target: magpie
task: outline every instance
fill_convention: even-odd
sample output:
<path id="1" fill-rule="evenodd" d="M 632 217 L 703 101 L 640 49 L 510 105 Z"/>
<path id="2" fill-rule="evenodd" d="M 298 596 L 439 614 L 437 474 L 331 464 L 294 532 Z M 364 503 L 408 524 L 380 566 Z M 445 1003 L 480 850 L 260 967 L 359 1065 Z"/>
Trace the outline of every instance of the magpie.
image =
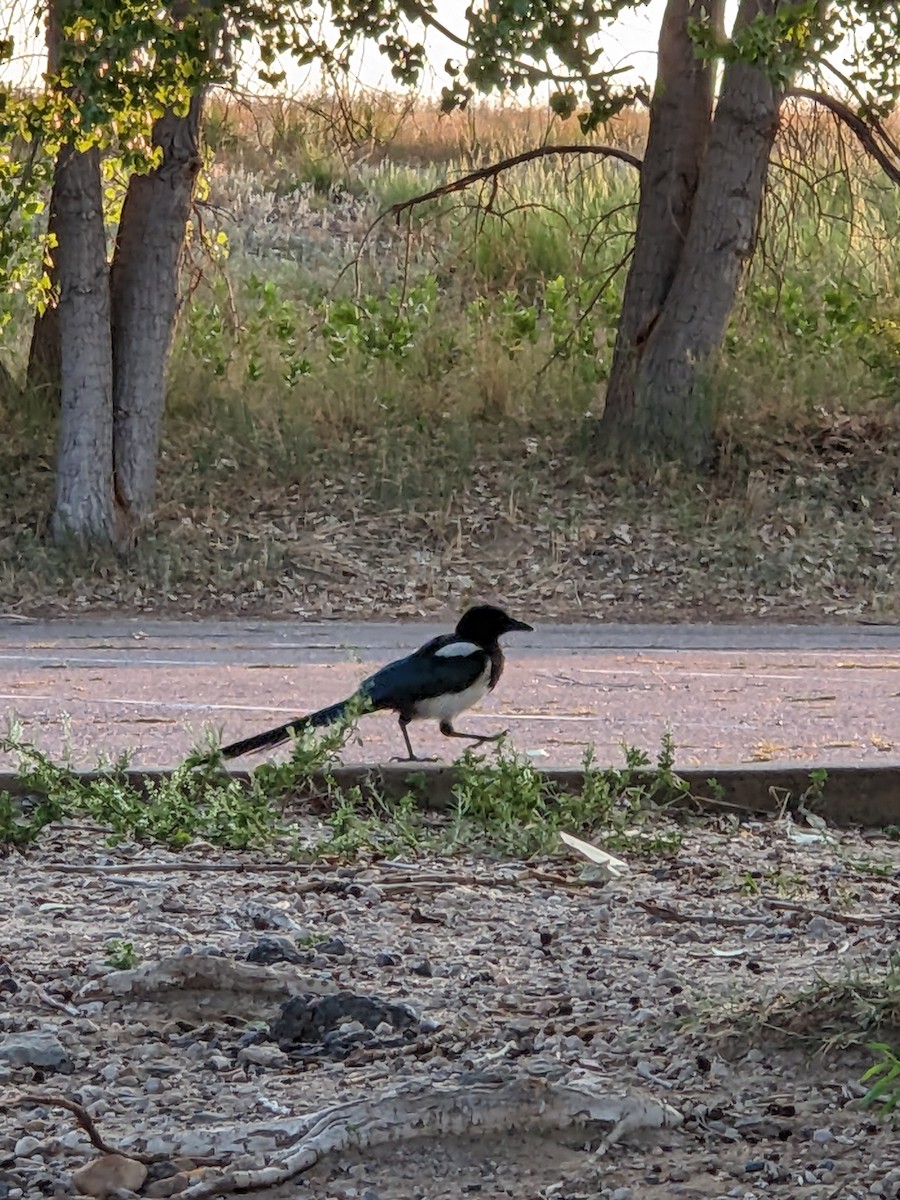
<path id="1" fill-rule="evenodd" d="M 516 631 L 532 631 L 533 627 L 511 617 L 498 607 L 483 603 L 467 610 L 459 620 L 454 633 L 437 636 L 410 655 L 390 663 L 362 682 L 354 696 L 265 732 L 227 745 L 219 751 L 223 758 L 230 759 L 278 745 L 302 730 L 334 724 L 352 712 L 396 711 L 408 754 L 394 761 L 429 761 L 414 755 L 407 728 L 411 721 L 429 719 L 438 721 L 441 732 L 445 737 L 470 739 L 476 744 L 497 740 L 502 734 L 478 735 L 455 730 L 453 720 L 495 688 L 504 669 L 504 656 L 497 639 L 505 633 Z"/>

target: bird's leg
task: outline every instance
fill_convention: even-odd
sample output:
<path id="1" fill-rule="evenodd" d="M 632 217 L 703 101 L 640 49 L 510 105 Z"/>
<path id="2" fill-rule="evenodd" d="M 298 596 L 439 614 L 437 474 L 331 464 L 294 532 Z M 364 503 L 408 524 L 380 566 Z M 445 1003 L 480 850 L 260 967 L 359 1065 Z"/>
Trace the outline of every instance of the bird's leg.
<path id="1" fill-rule="evenodd" d="M 434 756 L 428 757 L 421 757 L 414 754 L 409 737 L 407 727 L 410 721 L 401 716 L 399 719 L 399 725 L 405 741 L 408 753 L 407 757 L 395 756 L 390 761 L 403 762 L 433 762 L 438 761 Z"/>
<path id="2" fill-rule="evenodd" d="M 440 722 L 440 730 L 443 735 L 449 738 L 458 738 L 471 740 L 476 745 L 480 745 L 486 742 L 490 742 L 497 741 L 508 734 L 508 729 L 491 735 L 479 735 L 456 731 L 449 722 Z"/>

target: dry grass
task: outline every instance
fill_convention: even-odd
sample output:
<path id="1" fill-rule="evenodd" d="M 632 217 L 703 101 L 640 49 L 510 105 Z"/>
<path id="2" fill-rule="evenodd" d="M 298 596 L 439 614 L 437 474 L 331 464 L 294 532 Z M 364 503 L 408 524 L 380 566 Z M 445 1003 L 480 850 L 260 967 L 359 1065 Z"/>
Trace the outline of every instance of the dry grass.
<path id="1" fill-rule="evenodd" d="M 898 617 L 900 498 L 892 488 L 900 463 L 883 445 L 897 442 L 897 427 L 846 418 L 843 423 L 791 428 L 778 445 L 731 446 L 732 462 L 720 477 L 701 480 L 666 471 L 644 478 L 598 472 L 572 444 L 542 440 L 481 447 L 476 462 L 463 467 L 446 439 L 455 431 L 438 429 L 415 458 L 408 445 L 389 447 L 358 438 L 343 452 L 318 449 L 290 467 L 275 451 L 267 464 L 262 446 L 219 437 L 212 426 L 202 441 L 199 422 L 169 426 L 159 523 L 128 562 L 53 549 L 33 533 L 49 503 L 50 472 L 7 467 L 17 490 L 1 545 L 0 602 L 6 611 L 64 613 L 86 609 L 318 616 L 394 613 L 411 617 L 457 610 L 469 596 L 494 596 L 542 618 L 673 621 L 767 617 L 800 621 L 860 617 L 891 621 Z"/>
<path id="2" fill-rule="evenodd" d="M 739 1057 L 751 1046 L 764 1046 L 767 1050 L 801 1048 L 808 1053 L 830 1054 L 834 1051 L 865 1047 L 876 1039 L 895 1039 L 900 1033 L 900 978 L 894 963 L 885 969 L 847 972 L 836 978 L 819 977 L 802 990 L 789 993 L 779 992 L 761 1004 L 757 997 L 750 1003 L 738 1000 L 707 1015 L 702 1024 L 710 1039 L 731 1057 Z"/>

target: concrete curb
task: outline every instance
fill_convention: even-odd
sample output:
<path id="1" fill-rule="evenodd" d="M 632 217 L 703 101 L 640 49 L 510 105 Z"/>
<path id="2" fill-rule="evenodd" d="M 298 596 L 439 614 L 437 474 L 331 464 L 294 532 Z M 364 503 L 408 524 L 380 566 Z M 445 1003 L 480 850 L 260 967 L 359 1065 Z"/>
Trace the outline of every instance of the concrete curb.
<path id="1" fill-rule="evenodd" d="M 776 812 L 783 806 L 794 807 L 810 786 L 810 769 L 796 766 L 775 767 L 763 764 L 706 770 L 694 768 L 679 771 L 677 775 L 689 785 L 692 805 L 712 813 L 729 810 L 750 815 Z M 828 769 L 822 794 L 810 806 L 831 825 L 872 827 L 900 825 L 900 765 L 878 767 L 864 766 L 839 766 Z M 357 787 L 395 800 L 411 791 L 424 807 L 439 810 L 450 806 L 458 772 L 453 765 L 423 764 L 354 764 L 337 766 L 329 773 L 342 793 Z M 579 769 L 534 769 L 548 782 L 567 792 L 581 790 L 585 774 Z M 128 770 L 127 777 L 139 789 L 148 780 L 162 780 L 173 773 L 166 769 Z M 21 797 L 29 792 L 15 775 L 0 772 L 0 791 Z M 311 792 L 325 790 L 324 776 L 315 774 L 310 781 Z M 80 779 L 86 782 L 100 777 L 98 772 L 77 772 Z M 233 771 L 232 777 L 246 783 L 251 773 L 247 771 Z"/>

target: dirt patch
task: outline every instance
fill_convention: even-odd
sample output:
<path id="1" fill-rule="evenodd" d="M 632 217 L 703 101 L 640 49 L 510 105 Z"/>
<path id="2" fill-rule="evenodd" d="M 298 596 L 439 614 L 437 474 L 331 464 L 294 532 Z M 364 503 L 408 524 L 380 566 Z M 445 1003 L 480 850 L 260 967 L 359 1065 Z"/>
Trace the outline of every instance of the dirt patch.
<path id="1" fill-rule="evenodd" d="M 176 1172 L 202 1183 L 205 1157 L 215 1145 L 226 1162 L 252 1171 L 283 1156 L 288 1128 L 308 1113 L 391 1094 L 421 1096 L 424 1109 L 442 1089 L 478 1093 L 520 1084 L 551 1089 L 574 1079 L 632 1103 L 675 1108 L 682 1123 L 627 1135 L 600 1155 L 605 1127 L 525 1128 L 532 1115 L 484 1137 L 448 1123 L 447 1133 L 328 1153 L 293 1183 L 251 1195 L 383 1200 L 477 1196 L 728 1197 L 898 1196 L 895 1139 L 888 1125 L 858 1105 L 868 1052 L 846 1045 L 870 1037 L 865 1012 L 827 1003 L 828 987 L 849 979 L 886 979 L 897 931 L 896 888 L 900 846 L 879 835 L 811 832 L 775 821 L 689 828 L 677 857 L 632 862 L 627 878 L 592 884 L 570 858 L 528 864 L 467 860 L 294 865 L 258 855 L 233 856 L 199 844 L 177 853 L 151 848 L 104 846 L 102 831 L 81 827 L 57 828 L 27 860 L 12 856 L 0 864 L 1 1055 L 19 1040 L 45 1063 L 30 1067 L 8 1053 L 0 1063 L 0 1195 L 32 1197 L 71 1194 L 71 1174 L 93 1155 L 84 1134 L 66 1111 L 16 1100 L 24 1092 L 61 1093 L 83 1104 L 112 1146 L 156 1156 L 143 1193 L 159 1195 Z M 415 1022 L 345 1023 L 318 1045 L 273 1042 L 268 1030 L 288 996 L 329 996 L 339 991 L 411 1008 Z M 824 1000 L 818 1008 L 803 1000 L 817 987 Z"/>

